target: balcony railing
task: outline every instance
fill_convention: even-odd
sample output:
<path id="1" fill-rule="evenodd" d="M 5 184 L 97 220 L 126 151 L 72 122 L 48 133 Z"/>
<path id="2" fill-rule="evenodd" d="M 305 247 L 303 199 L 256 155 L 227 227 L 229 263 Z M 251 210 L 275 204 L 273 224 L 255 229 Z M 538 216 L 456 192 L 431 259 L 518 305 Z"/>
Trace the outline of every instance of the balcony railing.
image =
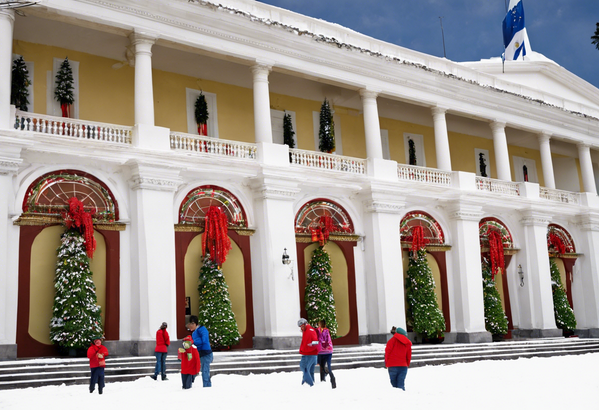
<path id="1" fill-rule="evenodd" d="M 447 186 L 451 185 L 451 172 L 444 171 L 436 169 L 402 164 L 398 164 L 398 176 L 400 180 L 404 180 L 434 184 Z"/>
<path id="2" fill-rule="evenodd" d="M 208 137 L 203 137 L 195 135 L 183 133 L 176 133 L 172 132 L 170 135 L 170 143 L 171 149 L 193 152 L 211 154 L 244 159 L 256 159 L 256 145 L 254 144 L 226 140 L 222 140 Z"/>
<path id="3" fill-rule="evenodd" d="M 542 187 L 540 187 L 540 192 L 539 194 L 540 198 L 563 203 L 573 204 L 580 205 L 580 195 L 576 193 L 572 192 Z"/>
<path id="4" fill-rule="evenodd" d="M 67 118 L 57 117 L 25 112 L 17 109 L 15 119 L 14 128 L 18 130 L 38 132 L 53 135 L 117 143 L 131 144 L 132 127 L 121 126 L 117 125 Z"/>
<path id="5" fill-rule="evenodd" d="M 290 149 L 290 158 L 291 164 L 296 165 L 327 170 L 331 170 L 357 174 L 365 174 L 366 170 L 366 159 L 361 159 L 318 152 L 295 149 Z"/>
<path id="6" fill-rule="evenodd" d="M 520 188 L 519 183 L 488 178 L 476 176 L 476 186 L 477 190 L 490 192 L 514 196 L 520 196 Z"/>

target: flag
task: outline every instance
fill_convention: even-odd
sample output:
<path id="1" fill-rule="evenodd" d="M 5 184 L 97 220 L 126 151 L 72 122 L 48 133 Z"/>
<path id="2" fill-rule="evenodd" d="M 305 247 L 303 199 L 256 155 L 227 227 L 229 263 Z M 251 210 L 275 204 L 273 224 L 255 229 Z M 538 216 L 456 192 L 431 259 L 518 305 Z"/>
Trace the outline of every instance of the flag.
<path id="1" fill-rule="evenodd" d="M 510 0 L 507 14 L 503 22 L 503 33 L 505 50 L 504 59 L 507 60 L 516 60 L 523 59 L 527 52 L 531 51 L 530 44 L 525 26 L 525 20 L 523 6 L 523 0 Z"/>

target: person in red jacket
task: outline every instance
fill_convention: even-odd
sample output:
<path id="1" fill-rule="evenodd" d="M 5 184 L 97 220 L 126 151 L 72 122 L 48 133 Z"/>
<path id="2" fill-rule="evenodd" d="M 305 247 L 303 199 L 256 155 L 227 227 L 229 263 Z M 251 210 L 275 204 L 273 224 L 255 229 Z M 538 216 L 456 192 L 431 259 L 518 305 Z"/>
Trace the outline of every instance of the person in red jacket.
<path id="1" fill-rule="evenodd" d="M 393 387 L 405 390 L 405 380 L 409 366 L 411 361 L 412 345 L 411 341 L 407 337 L 407 333 L 404 329 L 393 326 L 391 330 L 392 335 L 391 339 L 387 342 L 385 352 L 385 366 L 388 370 L 391 383 Z"/>
<path id="2" fill-rule="evenodd" d="M 166 373 L 166 360 L 168 349 L 169 344 L 170 346 L 170 339 L 169 335 L 167 331 L 167 323 L 163 322 L 159 329 L 156 333 L 156 346 L 155 350 L 156 362 L 154 375 L 150 377 L 156 381 L 159 372 L 163 381 L 168 380 Z"/>
<path id="3" fill-rule="evenodd" d="M 102 337 L 98 337 L 93 340 L 92 345 L 88 348 L 87 355 L 89 359 L 91 373 L 89 391 L 93 394 L 97 382 L 98 386 L 99 395 L 103 393 L 103 389 L 105 385 L 105 376 L 104 372 L 105 366 L 105 357 L 109 354 L 107 348 L 102 345 Z"/>
<path id="4" fill-rule="evenodd" d="M 201 369 L 201 363 L 199 353 L 197 349 L 193 344 L 193 340 L 191 336 L 186 336 L 183 341 L 183 347 L 179 349 L 179 358 L 181 361 L 181 368 L 182 388 L 187 389 L 191 388 L 197 374 L 198 375 Z"/>
<path id="5" fill-rule="evenodd" d="M 300 362 L 300 368 L 303 374 L 302 385 L 306 383 L 310 386 L 314 386 L 314 372 L 317 359 L 319 341 L 317 333 L 313 327 L 309 325 L 307 319 L 302 318 L 298 321 L 298 325 L 303 333 L 299 352 L 302 356 Z"/>

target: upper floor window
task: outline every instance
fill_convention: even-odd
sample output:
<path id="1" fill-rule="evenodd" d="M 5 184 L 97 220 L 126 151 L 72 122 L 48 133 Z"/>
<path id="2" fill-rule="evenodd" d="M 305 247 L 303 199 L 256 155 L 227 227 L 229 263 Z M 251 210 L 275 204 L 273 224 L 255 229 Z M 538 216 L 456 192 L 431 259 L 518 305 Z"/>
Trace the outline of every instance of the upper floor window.
<path id="1" fill-rule="evenodd" d="M 405 152 L 406 164 L 411 165 L 426 167 L 426 161 L 425 157 L 423 135 L 407 133 L 404 133 L 404 146 Z"/>
<path id="2" fill-rule="evenodd" d="M 188 133 L 190 134 L 199 135 L 198 130 L 198 125 L 195 118 L 195 105 L 196 101 L 202 92 L 205 97 L 208 108 L 208 113 L 209 115 L 207 125 L 207 133 L 208 137 L 219 138 L 216 94 L 194 89 L 186 88 L 186 99 L 187 121 Z"/>
<path id="3" fill-rule="evenodd" d="M 53 58 L 53 67 L 52 71 L 47 71 L 47 99 L 46 114 L 53 116 L 62 117 L 62 110 L 60 104 L 55 98 L 56 82 L 56 78 L 64 59 L 58 58 Z M 73 79 L 73 93 L 74 101 L 69 111 L 70 115 L 70 118 L 79 118 L 79 62 L 69 59 L 69 63 L 72 71 Z"/>

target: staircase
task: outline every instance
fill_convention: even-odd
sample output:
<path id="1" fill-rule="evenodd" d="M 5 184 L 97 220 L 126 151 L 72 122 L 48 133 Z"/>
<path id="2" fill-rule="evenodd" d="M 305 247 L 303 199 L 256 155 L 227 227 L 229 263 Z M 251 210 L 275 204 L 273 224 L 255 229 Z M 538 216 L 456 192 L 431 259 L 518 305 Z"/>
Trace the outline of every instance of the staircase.
<path id="1" fill-rule="evenodd" d="M 599 339 L 559 338 L 477 344 L 460 344 L 414 345 L 411 368 L 429 365 L 442 365 L 483 360 L 505 360 L 523 357 L 545 357 L 599 352 Z M 28 359 L 0 362 L 0 390 L 51 385 L 70 384 L 85 384 L 89 382 L 89 362 L 87 358 L 48 358 L 44 359 Z M 287 351 L 271 350 L 254 350 L 223 352 L 215 352 L 210 374 L 249 374 L 299 371 L 300 353 L 296 349 Z M 334 369 L 348 369 L 362 367 L 384 367 L 384 345 L 378 344 L 353 347 L 335 347 L 332 364 Z M 155 362 L 153 355 L 145 357 L 107 357 L 106 362 L 106 382 L 132 381 L 153 374 Z M 179 377 L 180 366 L 176 356 L 167 356 L 167 374 L 171 377 Z"/>

